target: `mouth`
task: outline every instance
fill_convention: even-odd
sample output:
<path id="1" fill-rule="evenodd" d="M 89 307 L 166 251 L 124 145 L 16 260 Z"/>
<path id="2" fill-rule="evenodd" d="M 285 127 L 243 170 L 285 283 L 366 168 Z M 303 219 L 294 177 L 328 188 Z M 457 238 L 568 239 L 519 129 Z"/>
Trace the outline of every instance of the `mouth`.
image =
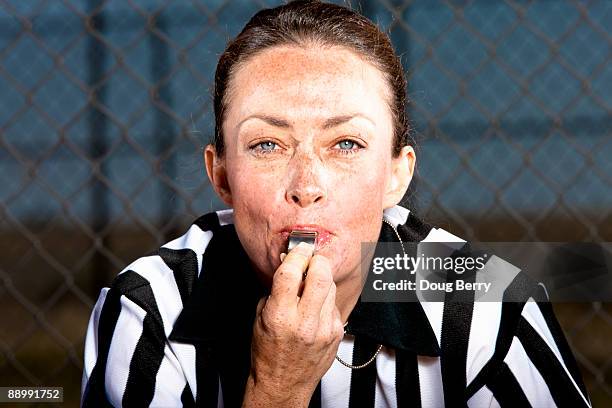
<path id="1" fill-rule="evenodd" d="M 292 231 L 297 230 L 313 232 L 317 233 L 315 244 L 315 250 L 320 250 L 329 245 L 332 240 L 334 234 L 330 231 L 326 229 L 321 226 L 313 224 L 297 224 L 284 227 L 281 231 L 281 235 L 285 241 L 288 241 L 290 235 Z"/>

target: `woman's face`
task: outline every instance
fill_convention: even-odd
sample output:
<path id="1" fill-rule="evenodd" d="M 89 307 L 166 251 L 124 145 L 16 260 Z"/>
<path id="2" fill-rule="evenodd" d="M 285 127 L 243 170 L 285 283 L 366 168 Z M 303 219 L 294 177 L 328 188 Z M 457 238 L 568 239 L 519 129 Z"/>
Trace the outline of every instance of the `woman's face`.
<path id="1" fill-rule="evenodd" d="M 333 48 L 285 46 L 271 48 L 252 57 L 236 71 L 230 84 L 228 104 L 223 129 L 226 150 L 223 157 L 217 156 L 212 145 L 206 148 L 207 171 L 217 192 L 226 203 L 234 209 L 234 222 L 240 240 L 252 262 L 269 279 L 280 264 L 279 254 L 286 251 L 288 236 L 292 228 L 318 231 L 317 252 L 330 259 L 336 284 L 358 273 L 362 242 L 376 241 L 380 231 L 383 210 L 398 203 L 410 182 L 415 161 L 413 148 L 406 147 L 397 159 L 392 157 L 393 121 L 388 107 L 389 91 L 381 72 L 356 54 L 344 48 Z"/>

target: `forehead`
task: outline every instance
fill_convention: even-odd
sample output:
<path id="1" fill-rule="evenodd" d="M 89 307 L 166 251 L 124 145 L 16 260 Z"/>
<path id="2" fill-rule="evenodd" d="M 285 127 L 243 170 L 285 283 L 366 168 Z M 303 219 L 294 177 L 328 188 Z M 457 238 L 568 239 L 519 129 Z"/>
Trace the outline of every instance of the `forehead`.
<path id="1" fill-rule="evenodd" d="M 356 113 L 360 112 L 383 115 L 387 109 L 388 93 L 387 85 L 380 70 L 355 53 L 343 47 L 323 47 L 313 46 L 279 46 L 268 49 L 254 56 L 241 65 L 234 73 L 228 94 L 228 112 L 226 119 L 237 119 L 241 116 L 259 112 L 274 112 L 298 119 L 302 116 L 322 115 L 327 117 L 337 114 Z"/>

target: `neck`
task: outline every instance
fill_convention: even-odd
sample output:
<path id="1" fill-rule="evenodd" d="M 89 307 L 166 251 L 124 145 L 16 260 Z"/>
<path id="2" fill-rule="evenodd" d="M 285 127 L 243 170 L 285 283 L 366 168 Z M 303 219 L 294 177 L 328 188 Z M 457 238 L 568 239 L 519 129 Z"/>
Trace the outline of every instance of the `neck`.
<path id="1" fill-rule="evenodd" d="M 343 281 L 336 283 L 336 306 L 338 307 L 341 317 L 342 322 L 346 323 L 361 293 L 363 286 L 363 281 L 359 272 L 351 274 L 348 278 Z"/>
<path id="2" fill-rule="evenodd" d="M 336 304 L 340 312 L 343 324 L 347 322 L 349 316 L 354 308 L 356 303 L 362 292 L 367 276 L 364 276 L 363 265 L 370 265 L 372 259 L 374 255 L 376 244 L 364 247 L 362 245 L 362 251 L 365 250 L 359 264 L 356 267 L 344 280 L 336 282 Z"/>

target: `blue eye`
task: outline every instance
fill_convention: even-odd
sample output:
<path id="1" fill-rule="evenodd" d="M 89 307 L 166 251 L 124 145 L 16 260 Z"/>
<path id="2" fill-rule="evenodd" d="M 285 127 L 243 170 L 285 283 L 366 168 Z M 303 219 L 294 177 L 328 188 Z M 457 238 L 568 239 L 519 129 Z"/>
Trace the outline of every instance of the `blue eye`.
<path id="1" fill-rule="evenodd" d="M 345 155 L 352 155 L 357 153 L 365 147 L 358 142 L 354 140 L 348 139 L 344 139 L 337 143 L 334 148 L 338 154 Z"/>
<path id="2" fill-rule="evenodd" d="M 262 150 L 269 151 L 274 150 L 275 146 L 276 148 L 276 143 L 270 141 L 266 141 L 259 144 L 258 145 Z"/>
<path id="3" fill-rule="evenodd" d="M 277 149 L 278 144 L 272 141 L 265 141 L 256 144 L 249 147 L 249 149 L 255 152 L 256 153 L 263 154 L 272 153 L 279 149 Z"/>
<path id="4" fill-rule="evenodd" d="M 351 140 L 344 140 L 338 143 L 338 145 L 341 150 L 351 150 L 356 146 L 356 142 L 355 142 Z"/>

